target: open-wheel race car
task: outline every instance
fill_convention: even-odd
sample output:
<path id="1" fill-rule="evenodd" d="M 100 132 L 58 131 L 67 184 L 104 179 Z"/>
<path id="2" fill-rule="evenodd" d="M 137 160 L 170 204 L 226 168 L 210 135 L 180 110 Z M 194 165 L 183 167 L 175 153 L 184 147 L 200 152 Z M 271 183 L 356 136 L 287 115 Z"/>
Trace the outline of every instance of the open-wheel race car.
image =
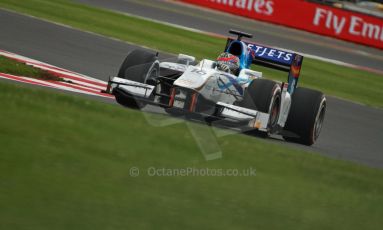
<path id="1" fill-rule="evenodd" d="M 144 50 L 135 50 L 129 53 L 122 65 L 117 76 L 110 79 L 106 91 L 114 95 L 118 103 L 131 108 L 141 108 L 149 104 L 164 108 L 167 113 L 177 116 L 184 116 L 197 115 L 210 124 L 215 122 L 226 123 L 230 126 L 245 128 L 246 132 L 266 135 L 273 134 L 281 135 L 285 140 L 307 145 L 311 145 L 318 139 L 324 119 L 326 110 L 326 98 L 322 92 L 297 86 L 304 57 L 298 54 L 245 41 L 242 41 L 242 37 L 252 38 L 252 35 L 237 31 L 231 30 L 230 34 L 235 34 L 237 38 L 228 38 L 224 52 L 215 60 L 203 59 L 197 63 L 194 57 L 182 54 L 173 62 L 159 60 L 158 53 L 154 53 Z M 258 65 L 288 72 L 287 81 L 281 83 L 263 78 L 262 73 L 251 69 L 252 65 L 255 70 Z"/>

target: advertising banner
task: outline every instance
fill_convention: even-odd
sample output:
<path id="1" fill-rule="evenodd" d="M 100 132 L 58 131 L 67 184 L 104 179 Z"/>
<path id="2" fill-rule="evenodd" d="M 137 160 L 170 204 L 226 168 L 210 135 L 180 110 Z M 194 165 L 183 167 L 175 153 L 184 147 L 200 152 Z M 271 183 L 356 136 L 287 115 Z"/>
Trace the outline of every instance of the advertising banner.
<path id="1" fill-rule="evenodd" d="M 302 0 L 181 0 L 181 1 L 206 7 L 213 9 L 230 13 L 237 15 L 282 25 L 341 39 L 378 48 L 383 49 L 383 20 L 380 18 L 346 10 L 309 2 Z"/>

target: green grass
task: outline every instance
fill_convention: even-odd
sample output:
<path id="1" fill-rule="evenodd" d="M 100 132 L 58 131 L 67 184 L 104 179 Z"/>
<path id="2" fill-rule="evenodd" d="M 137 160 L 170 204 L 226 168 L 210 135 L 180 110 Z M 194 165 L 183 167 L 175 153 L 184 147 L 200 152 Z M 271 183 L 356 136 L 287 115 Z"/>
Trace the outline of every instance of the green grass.
<path id="1" fill-rule="evenodd" d="M 0 117 L 0 229 L 7 229 L 218 229 L 378 229 L 382 226 L 383 200 L 383 171 L 327 158 L 316 154 L 294 149 L 244 135 L 234 135 L 218 138 L 223 154 L 222 160 L 205 161 L 185 123 L 162 127 L 149 126 L 141 112 L 82 98 L 39 89 L 32 89 L 2 82 L 0 86 L 0 99 L 2 107 Z M 240 170 L 251 167 L 257 170 L 256 177 L 150 177 L 144 172 L 148 167 L 167 168 L 236 168 Z M 129 169 L 133 166 L 141 168 L 141 177 L 129 177 Z"/>
<path id="2" fill-rule="evenodd" d="M 225 40 L 212 37 L 140 19 L 109 11 L 75 3 L 67 0 L 26 0 L 22 1 L 6 0 L 0 0 L 0 7 L 13 10 L 65 24 L 81 29 L 120 39 L 126 41 L 142 45 L 159 50 L 174 53 L 185 53 L 193 55 L 199 58 L 215 58 L 222 50 L 225 44 Z M 301 85 L 321 90 L 327 94 L 382 108 L 383 104 L 383 76 L 360 70 L 353 69 L 306 58 L 303 65 L 302 74 L 300 81 Z M 269 70 L 265 70 L 267 77 L 280 80 L 286 80 L 285 74 Z"/>
<path id="3" fill-rule="evenodd" d="M 56 76 L 46 71 L 39 69 L 33 67 L 8 58 L 3 56 L 0 56 L 0 73 L 4 73 L 19 76 L 31 77 L 32 78 L 47 80 L 62 81 L 63 79 Z"/>

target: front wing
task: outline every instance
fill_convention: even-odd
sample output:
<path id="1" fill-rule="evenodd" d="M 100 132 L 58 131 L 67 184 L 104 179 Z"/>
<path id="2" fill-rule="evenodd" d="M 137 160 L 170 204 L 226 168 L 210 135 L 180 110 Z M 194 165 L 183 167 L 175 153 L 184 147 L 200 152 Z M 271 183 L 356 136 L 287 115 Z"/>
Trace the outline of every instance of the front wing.
<path id="1" fill-rule="evenodd" d="M 170 95 L 165 95 L 161 94 L 160 96 L 169 98 L 169 103 L 166 104 L 157 102 L 152 97 L 158 96 L 154 90 L 154 86 L 116 77 L 108 81 L 108 86 L 106 92 L 122 98 L 133 99 L 139 102 L 151 105 L 163 107 L 169 111 L 177 111 L 177 114 L 182 114 L 187 118 L 196 116 L 201 117 L 206 121 L 212 122 L 219 121 L 224 121 L 219 124 L 225 124 L 232 127 L 238 127 L 250 129 L 255 129 L 266 132 L 268 132 L 269 114 L 222 102 L 214 102 L 202 97 L 198 92 L 187 89 L 182 89 L 186 91 L 185 96 L 180 94 L 176 95 L 176 88 L 172 88 Z"/>

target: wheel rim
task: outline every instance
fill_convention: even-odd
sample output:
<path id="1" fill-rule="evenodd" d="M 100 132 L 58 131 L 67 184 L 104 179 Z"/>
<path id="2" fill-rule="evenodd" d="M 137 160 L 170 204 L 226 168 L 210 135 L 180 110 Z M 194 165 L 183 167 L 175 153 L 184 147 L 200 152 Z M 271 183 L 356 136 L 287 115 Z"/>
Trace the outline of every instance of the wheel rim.
<path id="1" fill-rule="evenodd" d="M 321 130 L 323 126 L 323 123 L 325 115 L 325 110 L 326 106 L 325 104 L 325 100 L 323 100 L 320 107 L 319 112 L 317 115 L 314 126 L 314 140 L 317 140 L 320 134 Z"/>
<path id="2" fill-rule="evenodd" d="M 156 86 L 158 80 L 157 79 L 157 78 L 159 74 L 159 69 L 157 68 L 158 62 L 159 61 L 155 61 L 150 68 L 145 77 L 145 79 L 143 83 L 151 85 Z M 136 101 L 137 107 L 141 109 L 143 109 L 146 105 L 146 103 L 144 102 Z M 153 92 L 150 96 L 149 94 L 149 98 L 153 100 L 154 99 L 154 95 Z M 157 92 L 155 88 L 155 92 Z"/>
<path id="3" fill-rule="evenodd" d="M 270 121 L 269 126 L 272 128 L 277 124 L 279 116 L 280 108 L 280 97 L 281 96 L 277 95 L 274 100 L 273 103 L 270 113 Z"/>
<path id="4" fill-rule="evenodd" d="M 157 78 L 159 75 L 159 70 L 156 65 L 157 63 L 158 62 L 154 62 L 150 69 L 150 70 L 146 76 L 146 80 L 145 81 L 146 84 L 152 85 L 156 87 L 154 91 L 157 93 L 161 91 L 159 91 L 158 90 L 158 86 L 161 84 L 157 84 L 160 82 L 157 79 Z M 160 90 L 161 90 L 161 88 L 159 89 Z"/>
<path id="5" fill-rule="evenodd" d="M 154 66 L 153 66 L 148 73 L 146 77 L 145 83 L 150 84 L 150 83 L 154 83 L 158 80 L 155 79 L 158 77 L 158 71 L 156 67 Z"/>
<path id="6" fill-rule="evenodd" d="M 143 82 L 147 84 L 154 83 L 158 80 L 156 79 L 159 75 L 159 61 L 157 60 L 153 62 L 147 73 L 145 78 L 145 82 Z"/>

